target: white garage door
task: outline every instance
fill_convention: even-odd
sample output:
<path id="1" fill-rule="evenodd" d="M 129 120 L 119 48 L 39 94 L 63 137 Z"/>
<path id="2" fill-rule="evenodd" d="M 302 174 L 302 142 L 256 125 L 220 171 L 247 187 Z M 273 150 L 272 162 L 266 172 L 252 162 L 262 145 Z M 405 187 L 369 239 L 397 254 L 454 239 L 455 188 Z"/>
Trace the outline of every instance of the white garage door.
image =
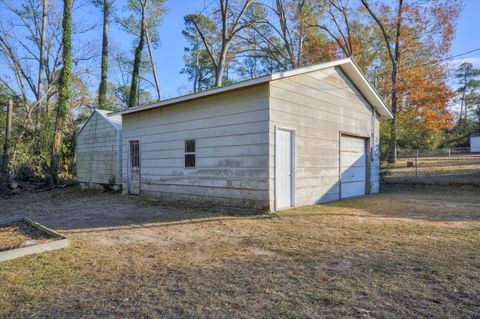
<path id="1" fill-rule="evenodd" d="M 346 136 L 341 136 L 341 150 L 340 155 L 341 177 L 341 199 L 365 195 L 366 191 L 366 146 L 365 139 L 356 137 Z"/>

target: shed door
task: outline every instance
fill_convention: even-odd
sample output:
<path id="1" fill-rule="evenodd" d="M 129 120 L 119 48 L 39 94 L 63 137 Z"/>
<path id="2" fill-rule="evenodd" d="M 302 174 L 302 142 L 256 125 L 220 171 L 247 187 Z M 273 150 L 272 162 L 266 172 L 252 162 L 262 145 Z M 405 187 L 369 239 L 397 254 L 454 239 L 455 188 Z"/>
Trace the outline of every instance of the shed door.
<path id="1" fill-rule="evenodd" d="M 129 193 L 131 194 L 140 195 L 140 181 L 141 177 L 140 162 L 140 157 L 139 140 L 130 141 L 130 150 L 129 155 L 130 153 L 129 166 Z"/>
<path id="2" fill-rule="evenodd" d="M 366 167 L 367 169 L 366 161 L 367 158 L 366 153 L 366 139 L 357 137 L 342 135 L 340 143 L 340 161 L 341 183 L 341 199 L 351 197 L 362 196 L 366 194 Z"/>
<path id="3" fill-rule="evenodd" d="M 276 130 L 275 161 L 275 185 L 276 209 L 286 208 L 294 206 L 294 174 L 295 170 L 294 153 L 294 133 L 291 131 L 278 129 Z"/>

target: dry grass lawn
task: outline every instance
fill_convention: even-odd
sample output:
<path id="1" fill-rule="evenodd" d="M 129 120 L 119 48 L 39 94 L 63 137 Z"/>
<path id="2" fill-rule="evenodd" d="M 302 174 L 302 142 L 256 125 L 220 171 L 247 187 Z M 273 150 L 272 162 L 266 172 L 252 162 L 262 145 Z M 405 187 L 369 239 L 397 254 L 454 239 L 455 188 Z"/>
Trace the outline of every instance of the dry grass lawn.
<path id="1" fill-rule="evenodd" d="M 0 317 L 101 318 L 125 317 L 136 318 L 240 318 L 407 317 L 480 318 L 480 188 L 422 187 L 397 188 L 366 198 L 284 211 L 273 215 L 232 216 L 206 212 L 186 213 L 185 218 L 156 220 L 145 223 L 133 222 L 111 227 L 65 227 L 64 233 L 71 239 L 71 247 L 66 250 L 46 253 L 0 264 Z M 80 201 L 86 211 L 89 204 L 102 200 L 105 210 L 119 202 L 132 207 L 131 216 L 161 209 L 155 202 L 109 194 L 97 194 L 68 189 L 0 200 L 0 214 L 37 209 L 38 218 L 60 214 L 59 206 Z"/>
<path id="2" fill-rule="evenodd" d="M 480 186 L 480 155 L 472 155 L 455 155 L 451 157 L 419 157 L 416 162 L 414 158 L 400 158 L 394 165 L 382 163 L 382 169 L 386 174 L 385 181 L 395 183 L 409 183 L 440 184 L 459 184 L 475 186 Z M 407 162 L 412 162 L 414 167 L 407 167 Z"/>

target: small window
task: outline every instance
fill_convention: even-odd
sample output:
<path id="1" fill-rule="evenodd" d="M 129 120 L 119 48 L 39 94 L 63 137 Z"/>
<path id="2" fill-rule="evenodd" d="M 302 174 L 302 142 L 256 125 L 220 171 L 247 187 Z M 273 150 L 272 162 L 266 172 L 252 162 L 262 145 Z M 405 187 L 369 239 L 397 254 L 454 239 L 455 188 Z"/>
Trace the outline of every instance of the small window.
<path id="1" fill-rule="evenodd" d="M 185 153 L 195 153 L 195 140 L 186 140 L 185 143 Z"/>
<path id="2" fill-rule="evenodd" d="M 188 167 L 193 168 L 196 166 L 196 158 L 195 154 L 196 150 L 196 145 L 195 140 L 185 140 L 185 167 L 188 168 Z"/>

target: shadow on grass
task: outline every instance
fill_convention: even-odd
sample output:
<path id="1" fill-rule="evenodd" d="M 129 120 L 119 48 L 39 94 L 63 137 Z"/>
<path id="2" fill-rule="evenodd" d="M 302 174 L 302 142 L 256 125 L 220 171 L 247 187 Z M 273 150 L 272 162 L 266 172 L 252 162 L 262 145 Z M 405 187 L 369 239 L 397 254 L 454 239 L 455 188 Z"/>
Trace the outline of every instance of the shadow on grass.
<path id="1" fill-rule="evenodd" d="M 53 190 L 46 192 L 27 192 L 10 199 L 0 199 L 0 217 L 15 215 L 27 216 L 52 229 L 70 232 L 86 232 L 155 227 L 164 227 L 174 225 L 207 223 L 245 218 L 262 220 L 278 217 L 298 217 L 315 215 L 332 216 L 346 216 L 364 218 L 408 219 L 430 221 L 463 221 L 480 221 L 480 188 L 466 187 L 411 185 L 396 185 L 388 184 L 383 186 L 382 193 L 361 198 L 340 201 L 283 211 L 276 214 L 260 214 L 256 211 L 194 207 L 180 203 L 175 206 L 167 206 L 159 201 L 125 195 L 87 191 L 81 191 L 74 187 Z"/>

